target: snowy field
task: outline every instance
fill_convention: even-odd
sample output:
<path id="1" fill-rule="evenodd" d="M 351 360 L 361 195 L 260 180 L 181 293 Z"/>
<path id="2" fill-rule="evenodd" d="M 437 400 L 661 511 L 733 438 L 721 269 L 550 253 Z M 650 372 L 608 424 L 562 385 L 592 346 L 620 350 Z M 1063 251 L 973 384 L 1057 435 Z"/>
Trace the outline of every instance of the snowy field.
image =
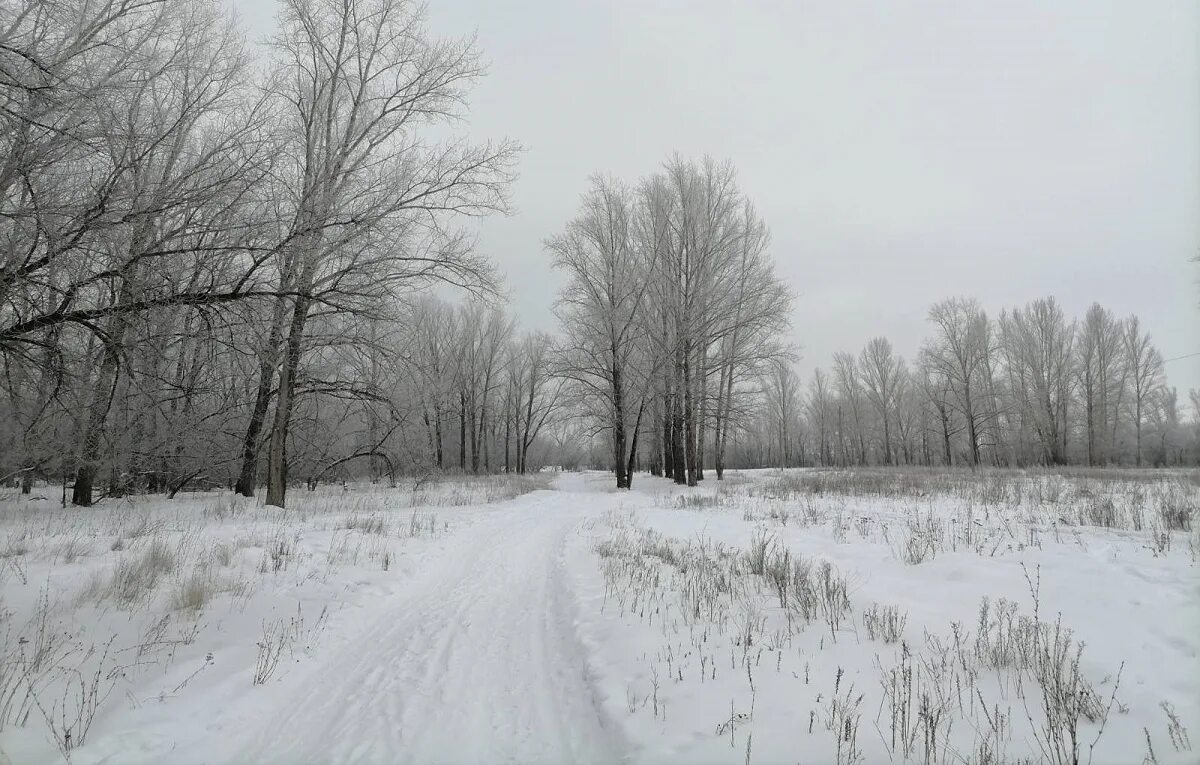
<path id="1" fill-rule="evenodd" d="M 607 474 L 455 479 L 393 489 L 367 485 L 298 491 L 286 512 L 216 493 L 111 501 L 91 509 L 60 509 L 56 493 L 0 495 L 0 763 L 634 762 L 639 763 L 1195 763 L 1200 757 L 1188 734 L 1200 721 L 1200 479 L 1195 472 L 949 472 L 877 471 L 740 472 L 691 490 L 639 474 L 633 492 L 617 493 Z"/>

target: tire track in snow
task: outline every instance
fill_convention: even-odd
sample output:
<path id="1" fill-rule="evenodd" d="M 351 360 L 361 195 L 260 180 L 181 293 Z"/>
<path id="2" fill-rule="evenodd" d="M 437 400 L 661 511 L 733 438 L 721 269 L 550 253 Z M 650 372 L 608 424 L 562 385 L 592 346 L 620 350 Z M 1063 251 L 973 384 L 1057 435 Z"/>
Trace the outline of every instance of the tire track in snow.
<path id="1" fill-rule="evenodd" d="M 589 514 L 574 508 L 571 493 L 543 492 L 464 530 L 426 570 L 416 575 L 407 593 L 388 599 L 377 619 L 353 645 L 344 648 L 298 686 L 286 707 L 275 711 L 230 762 L 295 763 L 444 763 L 511 762 L 530 763 L 615 762 L 623 759 L 624 747 L 614 724 L 604 719 L 587 671 L 585 653 L 575 632 L 574 601 L 567 588 L 562 556 L 567 537 Z"/>

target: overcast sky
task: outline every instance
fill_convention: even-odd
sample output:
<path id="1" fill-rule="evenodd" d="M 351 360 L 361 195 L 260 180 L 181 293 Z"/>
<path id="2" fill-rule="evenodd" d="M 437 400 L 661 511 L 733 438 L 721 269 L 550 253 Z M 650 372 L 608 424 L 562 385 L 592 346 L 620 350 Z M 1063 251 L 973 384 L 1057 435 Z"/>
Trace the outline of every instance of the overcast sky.
<path id="1" fill-rule="evenodd" d="M 1050 294 L 1078 317 L 1096 300 L 1120 315 L 1137 313 L 1167 359 L 1200 351 L 1200 266 L 1190 261 L 1200 250 L 1200 4 L 1192 0 L 1041 2 L 696 2 L 548 0 L 429 0 L 428 19 L 435 34 L 453 36 L 475 33 L 490 69 L 473 98 L 468 133 L 479 138 L 514 137 L 524 145 L 512 216 L 482 223 L 479 244 L 506 272 L 513 310 L 523 326 L 553 329 L 552 302 L 560 281 L 541 245 L 573 215 L 590 174 L 603 172 L 633 181 L 655 169 L 671 152 L 733 160 L 743 188 L 770 224 L 777 271 L 795 290 L 794 339 L 802 347 L 804 375 L 839 350 L 859 350 L 872 336 L 885 335 L 910 359 L 927 331 L 928 305 L 946 296 L 976 296 L 991 313 Z M 274 25 L 274 1 L 232 0 L 252 38 L 267 34 Z M 1187 387 L 1200 387 L 1200 356 L 1168 363 L 1168 375 L 1185 402 Z"/>

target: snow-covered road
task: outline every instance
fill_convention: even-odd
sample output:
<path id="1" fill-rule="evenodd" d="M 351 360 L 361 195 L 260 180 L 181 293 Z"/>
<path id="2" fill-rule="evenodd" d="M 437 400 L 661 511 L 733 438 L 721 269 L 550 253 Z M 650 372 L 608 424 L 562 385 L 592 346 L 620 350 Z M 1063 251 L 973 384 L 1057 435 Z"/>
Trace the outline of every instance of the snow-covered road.
<path id="1" fill-rule="evenodd" d="M 501 511 L 463 531 L 451 555 L 439 556 L 417 574 L 407 592 L 378 605 L 376 622 L 295 688 L 286 705 L 266 715 L 267 725 L 252 732 L 230 761 L 272 763 L 522 762 L 614 762 L 623 759 L 616 726 L 605 720 L 596 702 L 584 656 L 575 631 L 574 601 L 566 587 L 562 556 L 567 536 L 611 503 L 593 493 L 585 503 L 572 491 L 556 491 L 527 496 L 519 508 Z"/>

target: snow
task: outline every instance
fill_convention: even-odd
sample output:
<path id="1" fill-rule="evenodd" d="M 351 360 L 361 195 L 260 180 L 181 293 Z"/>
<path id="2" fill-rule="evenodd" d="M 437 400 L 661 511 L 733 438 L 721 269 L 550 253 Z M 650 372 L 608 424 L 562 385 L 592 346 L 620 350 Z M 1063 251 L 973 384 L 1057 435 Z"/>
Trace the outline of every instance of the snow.
<path id="1" fill-rule="evenodd" d="M 731 636 L 708 634 L 701 643 L 689 639 L 692 629 L 667 597 L 654 604 L 655 620 L 625 615 L 600 614 L 605 592 L 592 571 L 597 562 L 581 560 L 575 567 L 576 587 L 591 604 L 583 630 L 604 655 L 602 682 L 616 710 L 632 695 L 638 708 L 626 714 L 630 740 L 638 743 L 632 762 L 726 762 L 742 756 L 752 734 L 752 762 L 835 762 L 835 738 L 825 727 L 839 667 L 845 671 L 840 685 L 865 694 L 857 739 L 867 762 L 887 762 L 888 715 L 880 715 L 879 669 L 896 663 L 896 649 L 867 640 L 860 610 L 879 602 L 907 612 L 906 639 L 918 651 L 926 632 L 949 637 L 953 621 L 972 631 L 983 595 L 1017 602 L 1026 613 L 1033 607 L 1025 572 L 1040 572 L 1040 610 L 1049 621 L 1058 615 L 1086 643 L 1081 667 L 1107 702 L 1117 670 L 1125 663 L 1116 697 L 1125 712 L 1114 711 L 1095 749 L 1094 763 L 1141 762 L 1146 750 L 1143 728 L 1151 730 L 1159 762 L 1196 762 L 1195 751 L 1175 752 L 1167 741 L 1162 700 L 1171 704 L 1184 722 L 1200 719 L 1200 678 L 1196 670 L 1200 647 L 1200 604 L 1196 562 L 1185 548 L 1155 556 L 1135 535 L 1091 529 L 1063 535 L 1062 542 L 983 556 L 971 551 L 943 552 L 917 566 L 902 563 L 878 533 L 879 519 L 899 515 L 880 508 L 881 502 L 848 502 L 834 510 L 847 518 L 871 518 L 865 539 L 853 528 L 842 536 L 826 528 L 763 523 L 726 510 L 703 512 L 673 507 L 660 500 L 626 505 L 630 522 L 670 539 L 747 548 L 756 534 L 766 533 L 795 555 L 830 562 L 848 581 L 856 619 L 832 644 L 830 633 L 815 623 L 793 638 L 772 639 L 781 625 L 773 595 L 755 598 L 766 622 L 763 644 L 750 648 L 752 678 L 747 678 L 741 648 Z M 1024 732 L 1027 710 L 1010 695 L 1000 701 L 1016 728 L 1007 755 L 1039 757 L 1037 742 Z M 748 720 L 722 743 L 713 733 L 729 716 L 747 712 Z M 955 750 L 967 759 L 978 732 L 960 729 Z M 718 675 L 700 680 L 696 655 L 707 653 Z M 656 717 L 644 700 L 654 692 L 654 674 L 658 677 L 657 702 L 666 711 Z M 948 514 L 949 505 L 934 505 L 934 514 Z M 666 677 L 671 653 L 676 679 Z M 1084 741 L 1090 743 L 1097 729 L 1091 725 Z"/>
<path id="2" fill-rule="evenodd" d="M 126 501 L 90 510 L 58 509 L 51 498 L 0 497 L 0 543 L 4 660 L 0 667 L 0 750 L 10 763 L 63 762 L 46 719 L 75 721 L 80 701 L 100 700 L 83 744 L 68 750 L 71 763 L 716 762 L 899 762 L 882 676 L 905 665 L 933 691 L 932 673 L 955 656 L 953 635 L 973 642 L 982 598 L 1010 601 L 1018 613 L 1065 625 L 1083 645 L 1079 667 L 1108 721 L 1081 722 L 1082 757 L 1096 763 L 1142 762 L 1151 741 L 1158 763 L 1196 763 L 1198 754 L 1170 732 L 1169 708 L 1185 729 L 1200 720 L 1200 585 L 1197 531 L 1165 531 L 1151 522 L 1158 484 L 1113 484 L 1117 515 L 1138 519 L 1138 529 L 1079 525 L 1075 515 L 1103 485 L 1065 478 L 1012 476 L 1011 483 L 1061 482 L 1063 497 L 1052 501 L 1011 493 L 996 501 L 941 491 L 900 496 L 847 493 L 772 495 L 775 471 L 760 471 L 689 489 L 639 474 L 633 492 L 616 492 L 605 473 L 561 474 L 551 488 L 490 478 L 406 489 L 360 486 L 300 492 L 287 512 L 213 494 Z M 1032 677 L 980 664 L 944 677 L 973 678 L 978 687 L 945 700 L 947 728 L 930 762 L 978 762 L 981 741 L 1000 745 L 997 762 L 1048 759 L 1035 734 L 1045 715 Z M 768 549 L 845 579 L 850 608 L 836 628 L 785 609 L 766 577 L 748 571 L 747 551 L 764 539 Z M 114 573 L 145 558 L 155 544 L 172 551 L 175 563 L 142 592 L 113 589 Z M 902 647 L 867 635 L 865 611 L 877 605 L 906 614 Z M 699 617 L 684 607 L 708 565 L 729 579 Z M 917 531 L 942 537 L 917 563 L 904 560 Z M 1197 484 L 1163 476 L 1182 501 L 1197 505 Z M 50 667 L 28 674 L 33 649 L 49 645 Z M 279 664 L 258 684 L 265 650 L 278 645 Z M 1008 722 L 990 739 L 984 722 L 997 713 Z M 919 739 L 908 759 L 926 761 Z"/>
<path id="3" fill-rule="evenodd" d="M 461 534 L 452 548 L 414 576 L 407 588 L 374 614 L 371 626 L 296 686 L 291 698 L 277 709 L 233 759 L 246 762 L 524 762 L 613 761 L 619 751 L 610 726 L 606 731 L 590 693 L 582 652 L 572 632 L 572 596 L 564 587 L 562 548 L 567 534 L 582 520 L 581 512 L 560 505 L 561 494 L 538 492 L 517 507 L 496 512 Z"/>

